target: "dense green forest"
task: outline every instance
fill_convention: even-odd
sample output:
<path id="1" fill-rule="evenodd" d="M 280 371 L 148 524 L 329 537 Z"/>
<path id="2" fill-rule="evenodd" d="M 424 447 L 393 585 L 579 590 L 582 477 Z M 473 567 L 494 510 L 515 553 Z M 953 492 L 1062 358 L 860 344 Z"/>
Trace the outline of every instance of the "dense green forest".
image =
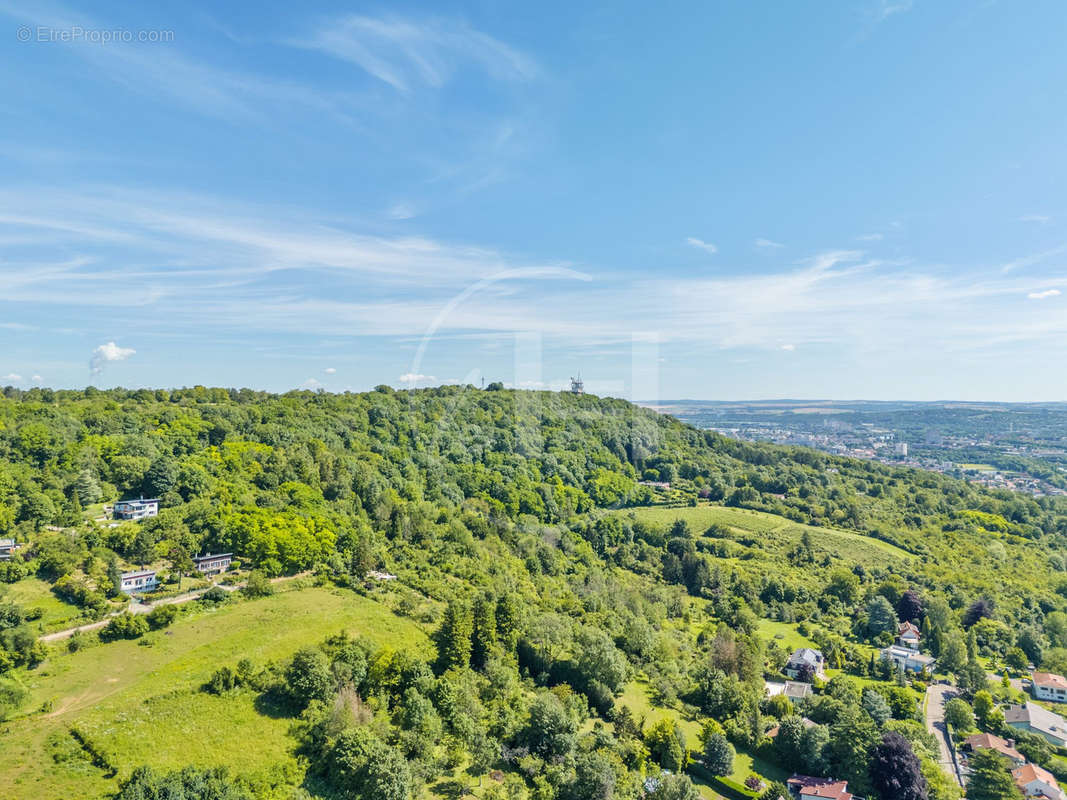
<path id="1" fill-rule="evenodd" d="M 205 698 L 243 691 L 291 721 L 300 774 L 258 778 L 200 763 L 178 772 L 112 770 L 117 797 L 320 797 L 395 798 L 456 793 L 441 776 L 474 775 L 479 796 L 541 800 L 697 797 L 690 774 L 742 798 L 779 791 L 777 784 L 741 785 L 732 765 L 743 754 L 773 767 L 777 778 L 793 770 L 848 779 L 852 789 L 889 799 L 880 764 L 907 762 L 935 799 L 959 796 L 936 766 L 936 749 L 916 716 L 923 678 L 904 682 L 874 658 L 875 648 L 891 641 L 899 619 L 919 622 L 934 654 L 971 700 L 990 691 L 985 668 L 1023 668 L 1029 662 L 1067 671 L 1067 502 L 986 491 L 946 477 L 800 449 L 741 443 L 612 398 L 463 387 L 397 392 L 385 386 L 364 394 L 266 393 L 198 387 L 180 390 L 7 391 L 0 401 L 0 534 L 24 545 L 0 569 L 10 591 L 35 580 L 90 621 L 121 607 L 116 575 L 133 565 L 156 565 L 168 590 L 198 552 L 234 552 L 248 581 L 243 598 L 271 594 L 271 578 L 309 572 L 317 583 L 374 595 L 433 634 L 432 653 L 336 633 L 279 661 L 219 663 L 200 691 Z M 41 611 L 12 597 L 0 597 L 0 712 L 29 727 L 41 712 L 26 703 L 36 672 L 62 656 L 38 639 Z M 764 697 L 763 680 L 779 676 L 788 651 L 781 628 L 820 646 L 834 674 L 808 701 Z M 96 636 L 72 638 L 69 650 L 144 636 L 173 624 L 178 610 L 116 617 Z M 161 499 L 158 518 L 112 526 L 101 521 L 102 504 L 139 495 Z M 761 535 L 734 523 L 727 510 L 766 512 L 782 524 Z M 369 588 L 369 571 L 397 574 L 396 586 Z M 216 590 L 196 605 L 251 602 Z M 724 521 L 702 524 L 692 511 L 721 509 Z M 628 699 L 640 685 L 648 710 Z"/>

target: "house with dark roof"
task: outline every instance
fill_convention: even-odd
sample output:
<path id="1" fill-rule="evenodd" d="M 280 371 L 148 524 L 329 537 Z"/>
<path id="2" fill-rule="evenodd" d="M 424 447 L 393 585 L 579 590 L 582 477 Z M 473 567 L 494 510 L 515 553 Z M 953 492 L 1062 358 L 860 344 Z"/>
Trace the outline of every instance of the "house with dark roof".
<path id="1" fill-rule="evenodd" d="M 1012 728 L 1040 735 L 1052 744 L 1058 747 L 1067 747 L 1067 721 L 1060 716 L 1036 704 L 1027 703 L 1022 705 L 1011 705 L 1004 711 L 1005 723 Z"/>
<path id="2" fill-rule="evenodd" d="M 794 651 L 790 656 L 783 670 L 784 674 L 793 679 L 810 675 L 816 675 L 820 677 L 824 677 L 825 658 L 820 651 L 809 648 L 801 648 Z"/>
<path id="3" fill-rule="evenodd" d="M 232 553 L 214 554 L 215 555 L 210 554 L 199 556 L 195 556 L 192 560 L 197 571 L 205 575 L 215 575 L 226 571 L 229 567 L 232 561 Z"/>

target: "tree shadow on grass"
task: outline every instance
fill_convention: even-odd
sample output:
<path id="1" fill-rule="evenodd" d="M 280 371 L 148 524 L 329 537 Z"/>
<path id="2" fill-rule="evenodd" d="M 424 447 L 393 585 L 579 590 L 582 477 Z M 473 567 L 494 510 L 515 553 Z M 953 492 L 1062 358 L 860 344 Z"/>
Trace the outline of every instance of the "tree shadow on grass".
<path id="1" fill-rule="evenodd" d="M 268 691 L 257 695 L 254 701 L 254 707 L 258 713 L 272 719 L 279 719 L 294 718 L 296 715 L 288 698 L 283 693 L 275 691 Z"/>
<path id="2" fill-rule="evenodd" d="M 435 795 L 446 800 L 460 800 L 460 798 L 473 796 L 463 782 L 455 779 L 445 778 L 429 786 Z"/>

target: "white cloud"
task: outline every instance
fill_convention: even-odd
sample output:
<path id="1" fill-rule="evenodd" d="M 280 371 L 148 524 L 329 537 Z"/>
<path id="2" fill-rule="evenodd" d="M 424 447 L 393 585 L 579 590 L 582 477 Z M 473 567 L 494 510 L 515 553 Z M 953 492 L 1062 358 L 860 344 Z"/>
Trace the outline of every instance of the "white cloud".
<path id="1" fill-rule="evenodd" d="M 34 374 L 31 379 L 33 382 L 38 383 L 42 382 L 43 380 L 42 376 L 38 374 Z"/>
<path id="2" fill-rule="evenodd" d="M 320 381 L 313 377 L 310 377 L 301 384 L 301 388 L 315 389 L 320 387 L 323 385 Z"/>
<path id="3" fill-rule="evenodd" d="M 881 241 L 884 237 L 884 235 L 880 233 L 874 233 L 870 234 L 866 234 L 862 235 L 856 237 L 857 241 L 863 241 L 867 242 L 876 241 Z"/>
<path id="4" fill-rule="evenodd" d="M 538 68 L 530 58 L 500 41 L 461 22 L 446 20 L 413 21 L 396 18 L 375 18 L 357 15 L 351 15 L 325 23 L 310 37 L 290 42 L 293 46 L 316 50 L 357 66 L 373 77 L 403 93 L 408 93 L 421 86 L 439 88 L 447 84 L 462 66 L 475 65 L 497 81 L 529 81 L 538 75 Z"/>
<path id="5" fill-rule="evenodd" d="M 713 243 L 707 242 L 695 237 L 687 237 L 685 241 L 688 245 L 705 251 L 710 254 L 714 254 L 718 252 L 717 246 Z"/>
<path id="6" fill-rule="evenodd" d="M 409 373 L 402 374 L 399 378 L 400 382 L 413 385 L 420 382 L 435 382 L 436 378 L 431 375 L 427 375 L 419 373 Z"/>
<path id="7" fill-rule="evenodd" d="M 324 372 L 329 375 L 333 375 L 337 372 L 336 368 L 330 367 L 324 369 Z"/>
<path id="8" fill-rule="evenodd" d="M 97 375 L 101 373 L 106 363 L 125 360 L 136 353 L 135 349 L 119 347 L 113 340 L 94 349 L 90 361 L 90 371 L 91 375 Z"/>
<path id="9" fill-rule="evenodd" d="M 15 382 L 21 382 L 24 378 L 20 375 L 12 372 L 7 374 L 3 376 L 0 380 Z"/>
<path id="10" fill-rule="evenodd" d="M 389 219 L 396 220 L 406 220 L 414 218 L 417 214 L 415 207 L 409 203 L 399 202 L 390 206 L 387 210 L 386 214 Z"/>
<path id="11" fill-rule="evenodd" d="M 879 7 L 876 13 L 879 22 L 883 21 L 896 14 L 907 12 L 913 7 L 913 0 L 881 0 Z"/>
<path id="12" fill-rule="evenodd" d="M 763 238 L 757 238 L 755 241 L 755 246 L 759 248 L 768 248 L 773 249 L 778 248 L 782 248 L 784 245 L 778 242 Z"/>
<path id="13" fill-rule="evenodd" d="M 1037 292 L 1032 292 L 1027 295 L 1029 299 L 1036 300 L 1042 300 L 1061 295 L 1061 291 L 1057 289 L 1046 290 Z"/>
<path id="14" fill-rule="evenodd" d="M 1004 264 L 1001 270 L 1005 273 L 1011 272 L 1017 269 L 1033 266 L 1042 262 L 1051 257 L 1067 252 L 1067 245 L 1061 245 L 1056 247 L 1027 256 L 1019 258 Z"/>
<path id="15" fill-rule="evenodd" d="M 780 350 L 787 351 L 791 352 L 796 350 L 796 345 L 792 344 L 782 344 Z"/>
<path id="16" fill-rule="evenodd" d="M 1049 222 L 1052 218 L 1050 216 L 1038 214 L 1029 214 L 1018 217 L 1020 222 L 1034 222 L 1042 224 Z"/>

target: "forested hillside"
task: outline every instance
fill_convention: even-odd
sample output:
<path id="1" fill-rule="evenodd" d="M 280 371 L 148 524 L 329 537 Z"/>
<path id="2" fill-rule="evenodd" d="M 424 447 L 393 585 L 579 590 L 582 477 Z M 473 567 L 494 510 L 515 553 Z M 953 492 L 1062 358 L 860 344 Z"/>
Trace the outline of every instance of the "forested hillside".
<path id="1" fill-rule="evenodd" d="M 86 621 L 121 607 L 115 576 L 134 565 L 155 565 L 169 591 L 197 553 L 233 551 L 250 583 L 244 595 L 270 594 L 268 579 L 310 571 L 319 584 L 364 593 L 433 636 L 435 653 L 336 634 L 281 661 L 217 663 L 201 697 L 251 693 L 292 722 L 294 768 L 281 775 L 243 774 L 239 763 L 197 763 L 196 767 L 230 766 L 230 774 L 136 772 L 80 727 L 81 748 L 97 755 L 94 790 L 134 798 L 162 796 L 163 786 L 220 784 L 235 797 L 403 797 L 424 792 L 446 797 L 462 771 L 478 781 L 478 795 L 546 799 L 637 797 L 643 783 L 657 797 L 687 797 L 693 790 L 679 774 L 694 757 L 693 775 L 727 779 L 741 793 L 733 752 L 767 780 L 793 770 L 847 777 L 855 790 L 881 791 L 870 753 L 888 734 L 900 731 L 921 761 L 934 797 L 952 798 L 918 722 L 912 691 L 883 671 L 872 655 L 901 620 L 920 621 L 934 651 L 972 696 L 986 687 L 977 659 L 990 666 L 1030 661 L 1067 668 L 1067 504 L 984 490 L 939 476 L 797 449 L 740 443 L 611 398 L 459 387 L 337 395 L 299 391 L 285 395 L 197 387 L 173 391 L 8 391 L 0 401 L 0 534 L 23 545 L 0 569 L 9 595 L 0 601 L 2 709 L 27 738 L 50 712 L 33 707 L 52 662 L 79 658 L 37 640 L 50 621 L 51 606 L 21 599 L 38 586 Z M 763 696 L 762 679 L 779 674 L 790 642 L 817 642 L 840 674 L 803 709 Z M 158 518 L 118 524 L 102 519 L 103 504 L 141 495 L 162 501 Z M 69 647 L 116 647 L 174 621 L 113 622 L 94 640 Z M 766 734 L 802 710 L 819 731 L 787 753 Z M 380 570 L 399 576 L 395 584 L 370 587 L 366 574 Z M 56 775 L 69 767 L 54 753 Z"/>

